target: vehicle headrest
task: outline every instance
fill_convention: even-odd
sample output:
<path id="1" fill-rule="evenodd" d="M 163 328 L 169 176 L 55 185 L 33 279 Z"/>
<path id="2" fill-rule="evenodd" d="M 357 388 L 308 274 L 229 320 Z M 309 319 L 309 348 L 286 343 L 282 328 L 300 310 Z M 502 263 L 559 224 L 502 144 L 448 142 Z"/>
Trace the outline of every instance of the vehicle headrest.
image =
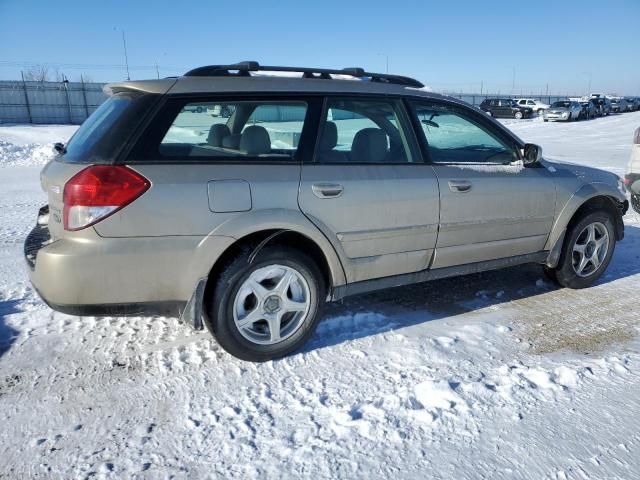
<path id="1" fill-rule="evenodd" d="M 217 147 L 223 147 L 223 139 L 231 134 L 229 127 L 225 124 L 215 124 L 211 126 L 207 139 L 207 143 L 212 146 Z"/>
<path id="2" fill-rule="evenodd" d="M 320 152 L 326 152 L 332 150 L 337 144 L 338 135 L 337 131 L 337 127 L 335 123 L 331 121 L 325 121 L 322 129 L 322 133 L 319 146 Z"/>
<path id="3" fill-rule="evenodd" d="M 240 139 L 239 150 L 250 155 L 256 155 L 271 153 L 271 143 L 269 135 L 266 129 L 260 126 L 253 125 L 246 128 L 242 133 Z"/>
<path id="4" fill-rule="evenodd" d="M 387 137 L 383 130 L 376 128 L 366 128 L 357 132 L 352 142 L 351 155 L 353 162 L 380 163 L 384 162 L 387 154 Z"/>

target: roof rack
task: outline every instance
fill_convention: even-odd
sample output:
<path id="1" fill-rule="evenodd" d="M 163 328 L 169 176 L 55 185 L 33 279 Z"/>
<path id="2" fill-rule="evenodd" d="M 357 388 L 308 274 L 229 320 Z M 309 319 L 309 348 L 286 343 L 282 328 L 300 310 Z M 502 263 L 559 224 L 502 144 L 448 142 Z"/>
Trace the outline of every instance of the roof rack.
<path id="1" fill-rule="evenodd" d="M 420 88 L 425 86 L 419 81 L 410 77 L 397 75 L 368 72 L 361 68 L 357 67 L 338 69 L 333 69 L 302 67 L 268 66 L 261 66 L 258 62 L 252 61 L 244 61 L 235 64 L 225 65 L 212 65 L 195 68 L 185 73 L 184 76 L 194 76 L 198 77 L 207 76 L 250 76 L 250 72 L 267 71 L 302 73 L 302 78 L 309 78 L 332 79 L 331 75 L 345 75 L 369 80 L 373 82 L 378 82 L 402 85 L 411 87 Z"/>

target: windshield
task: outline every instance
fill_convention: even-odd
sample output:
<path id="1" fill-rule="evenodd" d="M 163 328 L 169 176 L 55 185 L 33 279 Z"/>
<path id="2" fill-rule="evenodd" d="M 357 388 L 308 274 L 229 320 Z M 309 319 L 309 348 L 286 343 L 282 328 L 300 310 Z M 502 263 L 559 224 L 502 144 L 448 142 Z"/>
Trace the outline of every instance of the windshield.
<path id="1" fill-rule="evenodd" d="M 561 108 L 567 108 L 570 106 L 571 102 L 567 101 L 557 101 L 552 104 L 552 107 Z"/>

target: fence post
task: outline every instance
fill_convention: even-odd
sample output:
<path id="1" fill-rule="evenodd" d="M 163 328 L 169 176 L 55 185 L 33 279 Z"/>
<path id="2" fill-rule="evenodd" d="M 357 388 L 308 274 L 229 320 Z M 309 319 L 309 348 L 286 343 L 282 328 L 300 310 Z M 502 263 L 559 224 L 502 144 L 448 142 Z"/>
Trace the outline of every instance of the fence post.
<path id="1" fill-rule="evenodd" d="M 25 102 L 28 113 L 29 119 L 29 123 L 33 123 L 33 120 L 29 101 L 28 96 L 28 94 L 23 72 L 21 70 L 22 81 L 23 85 L 23 89 L 25 98 Z"/>
<path id="2" fill-rule="evenodd" d="M 85 84 L 84 79 L 82 74 L 81 73 L 82 90 L 84 102 L 85 112 L 85 120 L 87 119 L 89 115 L 88 108 L 86 92 L 85 88 Z"/>
<path id="3" fill-rule="evenodd" d="M 68 87 L 69 82 L 67 78 L 63 75 L 63 85 L 66 95 L 67 104 L 68 112 L 69 124 L 73 124 L 72 119 L 72 113 L 71 109 L 69 92 Z"/>

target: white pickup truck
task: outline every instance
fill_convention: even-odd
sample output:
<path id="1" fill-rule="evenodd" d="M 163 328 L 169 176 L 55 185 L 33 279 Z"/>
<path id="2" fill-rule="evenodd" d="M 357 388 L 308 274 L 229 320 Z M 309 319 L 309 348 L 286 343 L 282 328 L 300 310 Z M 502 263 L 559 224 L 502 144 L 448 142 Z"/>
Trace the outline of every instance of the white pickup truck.
<path id="1" fill-rule="evenodd" d="M 518 98 L 514 101 L 519 105 L 528 107 L 533 109 L 534 113 L 539 114 L 537 115 L 542 115 L 543 111 L 549 108 L 551 106 L 538 100 L 530 98 Z"/>

